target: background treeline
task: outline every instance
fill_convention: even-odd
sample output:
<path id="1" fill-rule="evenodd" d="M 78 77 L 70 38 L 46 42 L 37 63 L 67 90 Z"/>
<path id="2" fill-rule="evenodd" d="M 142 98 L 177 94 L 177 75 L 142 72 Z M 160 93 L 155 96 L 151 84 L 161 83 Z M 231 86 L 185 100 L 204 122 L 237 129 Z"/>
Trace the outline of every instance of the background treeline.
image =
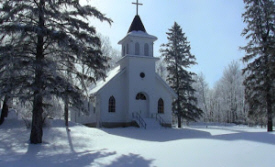
<path id="1" fill-rule="evenodd" d="M 266 119 L 264 115 L 261 117 L 253 117 L 249 116 L 248 105 L 245 99 L 245 87 L 243 84 L 245 78 L 242 72 L 241 62 L 236 61 L 232 61 L 224 68 L 222 77 L 216 82 L 212 88 L 208 84 L 203 73 L 200 73 L 194 76 L 195 84 L 194 82 L 193 87 L 196 91 L 195 96 L 197 99 L 197 105 L 202 111 L 203 109 L 203 114 L 199 121 L 208 122 L 233 123 L 239 124 L 260 125 L 266 125 Z M 157 71 L 160 76 L 165 80 L 167 73 L 164 60 L 160 60 L 157 64 Z"/>

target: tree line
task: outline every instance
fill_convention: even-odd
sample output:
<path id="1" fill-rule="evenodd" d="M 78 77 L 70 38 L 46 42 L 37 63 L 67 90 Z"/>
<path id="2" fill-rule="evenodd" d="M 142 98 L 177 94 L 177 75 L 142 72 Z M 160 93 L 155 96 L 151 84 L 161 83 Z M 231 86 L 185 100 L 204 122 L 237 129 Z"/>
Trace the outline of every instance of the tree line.
<path id="1" fill-rule="evenodd" d="M 267 125 L 267 131 L 273 131 L 273 125 L 275 101 L 275 91 L 274 87 L 275 69 L 275 4 L 274 0 L 243 0 L 245 7 L 245 11 L 242 15 L 243 20 L 246 25 L 241 35 L 248 41 L 246 46 L 240 46 L 240 49 L 244 50 L 245 54 L 242 59 L 245 66 L 242 70 L 237 62 L 233 61 L 224 71 L 223 77 L 218 81 L 213 89 L 209 89 L 202 74 L 196 75 L 188 70 L 189 66 L 195 64 L 195 56 L 190 53 L 190 46 L 185 35 L 176 22 L 167 34 L 168 43 L 162 45 L 163 49 L 161 51 L 166 63 L 166 70 L 162 67 L 158 68 L 159 73 L 163 76 L 178 95 L 177 104 L 174 104 L 174 111 L 178 118 L 178 122 L 181 121 L 180 117 L 187 120 L 199 120 L 201 116 L 203 121 L 210 121 L 240 123 L 247 123 Z M 196 106 L 196 108 L 190 107 L 190 104 Z M 192 102 L 185 99 L 190 99 L 191 94 Z M 193 118 L 189 117 L 191 112 Z M 194 91 L 188 92 L 193 89 L 197 91 Z"/>
<path id="2" fill-rule="evenodd" d="M 197 91 L 196 96 L 198 99 L 198 104 L 200 108 L 204 111 L 204 116 L 200 119 L 205 122 L 216 122 L 235 123 L 244 124 L 253 123 L 248 118 L 247 108 L 245 100 L 245 95 L 243 83 L 244 79 L 240 65 L 240 63 L 236 61 L 233 61 L 224 69 L 222 77 L 216 82 L 213 88 L 209 88 L 208 84 L 205 79 L 203 73 L 198 74 L 195 78 L 196 82 L 195 82 L 194 86 Z"/>

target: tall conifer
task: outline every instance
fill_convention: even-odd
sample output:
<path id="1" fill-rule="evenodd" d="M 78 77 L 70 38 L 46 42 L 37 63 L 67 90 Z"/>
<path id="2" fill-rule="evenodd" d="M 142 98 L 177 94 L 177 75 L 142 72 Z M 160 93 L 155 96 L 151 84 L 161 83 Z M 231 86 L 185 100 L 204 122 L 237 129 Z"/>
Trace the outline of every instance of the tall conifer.
<path id="1" fill-rule="evenodd" d="M 273 131 L 273 125 L 272 121 L 274 112 L 272 111 L 274 100 L 274 87 L 275 69 L 274 71 L 275 63 L 275 35 L 275 7 L 274 0 L 244 0 L 246 10 L 243 14 L 244 22 L 248 25 L 244 29 L 242 34 L 248 41 L 247 45 L 241 48 L 246 51 L 246 55 L 243 57 L 243 61 L 247 63 L 246 67 L 243 71 L 245 75 L 245 79 L 244 83 L 245 87 L 245 93 L 246 99 L 249 105 L 249 114 L 252 118 L 256 119 L 259 117 L 265 117 L 267 121 L 267 131 Z"/>
<path id="2" fill-rule="evenodd" d="M 173 110 L 175 111 L 178 118 L 178 127 L 181 127 L 181 117 L 189 121 L 196 121 L 202 114 L 202 110 L 196 106 L 197 100 L 194 95 L 195 90 L 193 89 L 192 84 L 194 82 L 193 77 L 195 74 L 186 70 L 192 65 L 196 64 L 196 60 L 194 55 L 190 53 L 191 48 L 186 36 L 182 31 L 181 27 L 175 22 L 171 29 L 166 34 L 168 35 L 167 40 L 168 38 L 168 43 L 162 45 L 161 53 L 165 58 L 167 65 L 167 69 L 168 73 L 167 80 L 172 89 L 176 92 L 177 96 L 178 96 L 176 100 L 173 104 Z"/>
<path id="3" fill-rule="evenodd" d="M 66 79 L 66 71 L 69 69 L 74 80 L 80 80 L 79 83 L 84 79 L 92 82 L 101 77 L 105 76 L 107 58 L 103 56 L 100 50 L 100 41 L 96 34 L 95 28 L 89 24 L 89 19 L 94 18 L 111 23 L 111 20 L 107 18 L 95 8 L 88 5 L 81 5 L 79 0 L 1 0 L 0 6 L 0 91 L 1 98 L 6 95 L 20 99 L 24 102 L 28 100 L 33 102 L 32 119 L 32 123 L 30 139 L 30 143 L 41 143 L 43 134 L 42 127 L 42 116 L 44 109 L 47 105 L 45 103 L 46 99 L 55 96 L 64 100 L 70 99 L 71 104 L 80 106 L 83 93 L 81 87 Z M 5 69 L 13 63 L 12 69 L 13 75 L 9 76 L 5 75 Z M 88 70 L 90 75 L 82 74 L 80 67 L 84 67 Z"/>

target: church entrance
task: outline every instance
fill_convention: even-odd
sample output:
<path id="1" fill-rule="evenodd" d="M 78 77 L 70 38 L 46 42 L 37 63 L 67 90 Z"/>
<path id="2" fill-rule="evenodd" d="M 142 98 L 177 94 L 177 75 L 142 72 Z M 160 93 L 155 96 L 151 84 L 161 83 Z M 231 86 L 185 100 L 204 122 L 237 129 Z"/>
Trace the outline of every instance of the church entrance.
<path id="1" fill-rule="evenodd" d="M 148 98 L 142 93 L 138 93 L 136 96 L 136 104 L 138 113 L 140 113 L 141 117 L 145 118 L 149 116 L 148 111 Z"/>

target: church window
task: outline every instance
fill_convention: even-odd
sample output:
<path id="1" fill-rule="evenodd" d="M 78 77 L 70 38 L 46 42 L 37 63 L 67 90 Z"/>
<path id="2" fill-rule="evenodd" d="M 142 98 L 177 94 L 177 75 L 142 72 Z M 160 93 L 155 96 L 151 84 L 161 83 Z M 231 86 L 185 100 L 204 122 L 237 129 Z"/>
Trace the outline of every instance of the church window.
<path id="1" fill-rule="evenodd" d="M 164 102 L 162 98 L 161 97 L 158 101 L 158 113 L 164 113 Z"/>
<path id="2" fill-rule="evenodd" d="M 129 54 L 129 44 L 127 44 L 126 47 L 126 54 Z"/>
<path id="3" fill-rule="evenodd" d="M 136 97 L 136 100 L 146 100 L 146 96 L 142 93 L 138 93 Z"/>
<path id="4" fill-rule="evenodd" d="M 138 42 L 136 42 L 135 45 L 135 55 L 139 55 L 140 53 L 140 46 Z"/>
<path id="5" fill-rule="evenodd" d="M 115 100 L 114 96 L 111 96 L 109 99 L 109 112 L 115 112 L 116 106 L 115 107 L 116 103 L 115 105 Z"/>
<path id="6" fill-rule="evenodd" d="M 149 45 L 146 43 L 144 46 L 144 54 L 145 56 L 149 56 Z"/>
<path id="7" fill-rule="evenodd" d="M 123 48 L 123 55 L 124 57 L 126 52 L 124 51 L 126 50 L 124 45 Z"/>

